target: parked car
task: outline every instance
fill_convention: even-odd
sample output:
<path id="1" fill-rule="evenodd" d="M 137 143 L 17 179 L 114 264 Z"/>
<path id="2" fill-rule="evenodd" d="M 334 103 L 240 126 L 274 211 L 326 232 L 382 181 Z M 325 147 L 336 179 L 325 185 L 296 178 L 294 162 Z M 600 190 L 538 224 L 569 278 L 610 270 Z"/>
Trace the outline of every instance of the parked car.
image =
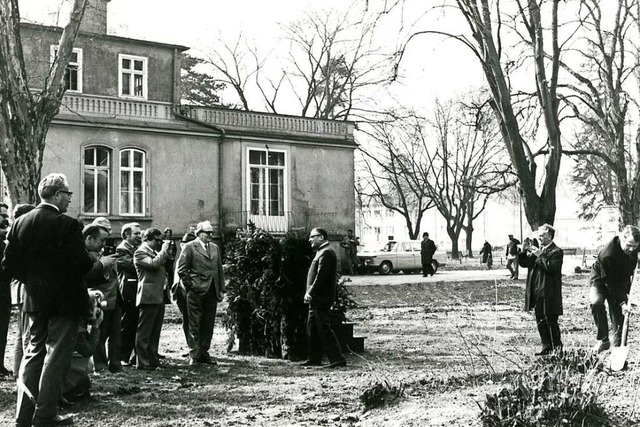
<path id="1" fill-rule="evenodd" d="M 422 270 L 420 249 L 421 251 L 421 242 L 417 240 L 397 241 L 393 240 L 385 243 L 383 246 L 371 251 L 362 251 L 357 254 L 360 264 L 361 271 L 367 273 L 372 273 L 376 271 L 384 275 L 394 272 L 402 271 L 406 273 L 418 272 Z M 435 272 L 438 268 L 447 264 L 448 258 L 445 251 L 436 251 L 433 257 L 432 265 Z"/>

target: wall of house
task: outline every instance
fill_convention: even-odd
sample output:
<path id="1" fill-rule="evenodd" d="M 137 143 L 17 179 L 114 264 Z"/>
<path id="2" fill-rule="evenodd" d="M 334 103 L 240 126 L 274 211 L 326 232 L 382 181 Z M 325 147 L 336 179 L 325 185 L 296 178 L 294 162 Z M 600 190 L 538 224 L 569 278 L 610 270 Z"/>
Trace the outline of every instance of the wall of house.
<path id="1" fill-rule="evenodd" d="M 174 47 L 168 45 L 147 43 L 135 40 L 123 38 L 80 33 L 73 47 L 82 49 L 82 55 L 83 93 L 87 94 L 118 97 L 119 93 L 118 80 L 118 54 L 124 54 L 144 57 L 148 58 L 148 101 L 173 102 L 174 78 Z M 30 86 L 34 88 L 41 88 L 50 66 L 51 46 L 59 43 L 61 32 L 51 27 L 44 27 L 34 28 L 30 26 L 23 26 L 21 30 L 26 68 Z"/>
<path id="2" fill-rule="evenodd" d="M 47 137 L 47 146 L 44 156 L 43 176 L 52 172 L 61 172 L 67 175 L 74 195 L 68 214 L 88 222 L 92 218 L 80 212 L 82 193 L 82 168 L 81 159 L 84 148 L 90 145 L 100 145 L 113 149 L 111 168 L 111 218 L 115 232 L 119 232 L 121 224 L 133 221 L 140 222 L 144 229 L 152 225 L 162 229 L 166 227 L 172 228 L 175 234 L 181 236 L 190 224 L 205 220 L 217 223 L 218 201 L 217 171 L 218 167 L 218 139 L 208 136 L 180 135 L 165 133 L 153 133 L 145 130 L 137 131 L 117 129 L 100 129 L 57 124 L 52 126 Z M 118 216 L 118 161 L 117 150 L 132 147 L 139 148 L 147 152 L 148 167 L 147 172 L 147 215 L 143 217 Z"/>

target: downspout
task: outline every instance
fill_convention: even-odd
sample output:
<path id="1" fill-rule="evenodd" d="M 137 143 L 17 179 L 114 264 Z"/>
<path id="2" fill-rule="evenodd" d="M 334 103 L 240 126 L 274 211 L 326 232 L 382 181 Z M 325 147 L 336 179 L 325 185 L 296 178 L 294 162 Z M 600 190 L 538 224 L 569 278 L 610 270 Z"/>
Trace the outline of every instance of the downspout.
<path id="1" fill-rule="evenodd" d="M 221 232 L 222 224 L 222 165 L 222 146 L 226 136 L 226 130 L 220 127 L 182 114 L 180 105 L 174 105 L 173 114 L 177 117 L 184 120 L 216 131 L 220 133 L 220 144 L 218 152 L 218 214 L 219 236 L 215 236 L 221 243 L 223 237 Z"/>

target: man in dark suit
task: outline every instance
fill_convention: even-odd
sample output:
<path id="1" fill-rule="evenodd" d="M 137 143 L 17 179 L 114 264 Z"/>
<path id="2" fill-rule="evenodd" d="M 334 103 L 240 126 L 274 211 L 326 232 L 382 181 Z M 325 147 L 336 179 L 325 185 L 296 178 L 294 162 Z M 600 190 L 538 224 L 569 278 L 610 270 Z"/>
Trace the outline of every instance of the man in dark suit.
<path id="1" fill-rule="evenodd" d="M 429 238 L 429 234 L 425 231 L 422 236 L 423 238 L 421 245 L 421 261 L 423 273 L 423 277 L 427 277 L 429 275 L 434 276 L 435 272 L 432 265 L 433 260 L 433 256 L 436 250 L 435 243 Z"/>
<path id="2" fill-rule="evenodd" d="M 324 229 L 315 228 L 310 232 L 309 241 L 313 249 L 317 251 L 308 271 L 306 292 L 304 298 L 304 302 L 309 304 L 309 310 L 307 322 L 307 330 L 309 345 L 309 359 L 300 365 L 305 366 L 321 366 L 323 357 L 323 349 L 329 360 L 328 368 L 334 368 L 346 366 L 346 361 L 342 353 L 339 343 L 331 325 L 330 310 L 336 299 L 337 273 L 337 254 L 330 246 L 327 233 Z"/>
<path id="3" fill-rule="evenodd" d="M 591 269 L 590 284 L 590 301 L 592 313 L 597 332 L 597 342 L 593 349 L 598 353 L 606 350 L 611 347 L 605 302 L 607 300 L 613 331 L 613 346 L 620 346 L 624 319 L 622 305 L 628 302 L 628 298 L 631 288 L 631 278 L 637 265 L 640 240 L 640 228 L 628 224 L 622 231 L 620 235 L 613 238 L 599 253 L 596 260 Z"/>
<path id="4" fill-rule="evenodd" d="M 208 354 L 213 334 L 215 317 L 218 302 L 222 301 L 225 287 L 220 250 L 216 244 L 211 241 L 214 231 L 210 221 L 205 221 L 198 224 L 195 232 L 197 239 L 186 243 L 180 255 L 177 270 L 182 284 L 186 290 L 189 328 L 188 337 L 188 343 L 190 350 L 190 366 L 199 363 L 217 364 Z"/>
<path id="5" fill-rule="evenodd" d="M 162 240 L 162 232 L 156 228 L 150 228 L 144 231 L 143 242 L 134 254 L 134 263 L 138 277 L 138 287 L 136 301 L 139 311 L 139 319 L 135 342 L 136 360 L 136 368 L 144 370 L 154 370 L 160 366 L 158 351 L 161 332 L 164 316 L 164 290 L 167 284 L 166 271 L 164 265 L 169 256 L 170 243 Z"/>
<path id="6" fill-rule="evenodd" d="M 11 315 L 11 285 L 10 287 L 11 278 L 4 270 L 0 268 L 0 376 L 7 376 L 12 373 L 4 366 L 4 361 L 9 327 Z M 0 258 L 3 254 L 6 246 L 5 239 L 6 239 L 9 225 L 9 213 L 8 206 L 4 203 L 0 203 Z"/>
<path id="7" fill-rule="evenodd" d="M 540 246 L 527 246 L 517 255 L 520 266 L 528 268 L 525 299 L 525 310 L 534 309 L 538 329 L 542 344 L 542 348 L 535 356 L 543 356 L 562 349 L 562 345 L 558 320 L 559 316 L 563 314 L 562 295 L 562 277 L 563 251 L 553 241 L 555 234 L 555 230 L 550 224 L 544 224 L 537 229 L 537 238 Z"/>
<path id="8" fill-rule="evenodd" d="M 122 242 L 117 246 L 116 251 L 117 258 L 116 265 L 118 274 L 119 288 L 119 296 L 122 307 L 120 359 L 123 364 L 127 365 L 135 363 L 134 353 L 135 339 L 139 319 L 138 308 L 136 305 L 136 299 L 138 280 L 137 273 L 134 264 L 134 255 L 135 251 L 142 242 L 142 232 L 139 223 L 128 223 L 123 225 L 121 230 Z"/>
<path id="9" fill-rule="evenodd" d="M 69 425 L 73 423 L 73 417 L 58 415 L 58 403 L 61 393 L 64 375 L 70 364 L 76 337 L 81 318 L 89 315 L 89 296 L 82 277 L 91 269 L 94 261 L 85 248 L 81 222 L 65 215 L 72 196 L 66 177 L 61 174 L 49 174 L 39 183 L 38 190 L 42 202 L 37 208 L 19 218 L 9 232 L 8 243 L 2 264 L 9 275 L 24 283 L 25 288 L 24 313 L 29 317 L 30 341 L 19 369 L 16 425 L 20 426 Z"/>

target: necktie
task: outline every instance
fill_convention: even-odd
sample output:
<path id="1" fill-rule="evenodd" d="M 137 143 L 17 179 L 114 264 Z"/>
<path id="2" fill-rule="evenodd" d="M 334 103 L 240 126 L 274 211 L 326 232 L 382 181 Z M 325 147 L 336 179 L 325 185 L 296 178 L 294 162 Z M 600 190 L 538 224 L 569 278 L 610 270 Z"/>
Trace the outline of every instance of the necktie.
<path id="1" fill-rule="evenodd" d="M 211 252 L 209 243 L 206 244 L 206 249 L 208 257 L 212 258 L 211 257 Z"/>

